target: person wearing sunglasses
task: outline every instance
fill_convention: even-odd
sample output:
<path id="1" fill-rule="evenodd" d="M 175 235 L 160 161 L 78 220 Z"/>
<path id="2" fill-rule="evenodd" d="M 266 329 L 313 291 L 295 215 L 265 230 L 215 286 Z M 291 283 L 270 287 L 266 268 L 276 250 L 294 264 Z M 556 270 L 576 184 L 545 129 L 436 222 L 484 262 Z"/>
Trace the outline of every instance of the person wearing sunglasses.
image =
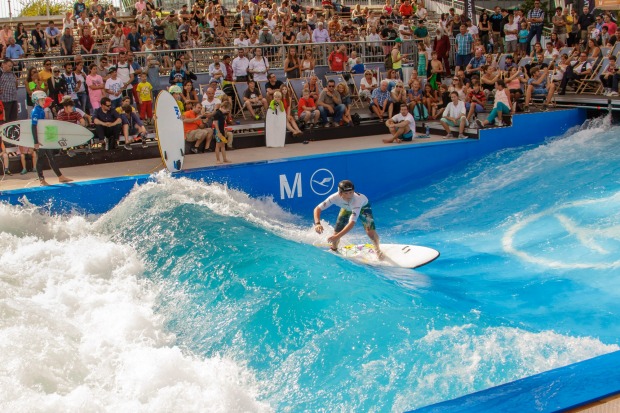
<path id="1" fill-rule="evenodd" d="M 93 116 L 93 121 L 95 125 L 95 137 L 104 142 L 105 150 L 115 150 L 119 136 L 121 132 L 122 124 L 121 116 L 117 111 L 112 109 L 112 101 L 107 97 L 103 97 L 100 102 L 100 107 L 95 112 Z"/>

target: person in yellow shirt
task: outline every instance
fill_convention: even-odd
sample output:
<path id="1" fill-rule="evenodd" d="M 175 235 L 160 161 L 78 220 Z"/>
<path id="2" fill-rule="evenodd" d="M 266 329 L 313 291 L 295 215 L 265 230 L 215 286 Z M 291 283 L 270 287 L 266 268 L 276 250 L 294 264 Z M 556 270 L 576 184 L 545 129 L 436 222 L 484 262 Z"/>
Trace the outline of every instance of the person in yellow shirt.
<path id="1" fill-rule="evenodd" d="M 140 81 L 137 86 L 136 89 L 138 96 L 138 102 L 140 114 L 140 118 L 148 123 L 152 121 L 153 116 L 152 101 L 152 92 L 153 88 L 151 84 L 147 81 L 147 73 L 144 72 L 140 74 Z"/>

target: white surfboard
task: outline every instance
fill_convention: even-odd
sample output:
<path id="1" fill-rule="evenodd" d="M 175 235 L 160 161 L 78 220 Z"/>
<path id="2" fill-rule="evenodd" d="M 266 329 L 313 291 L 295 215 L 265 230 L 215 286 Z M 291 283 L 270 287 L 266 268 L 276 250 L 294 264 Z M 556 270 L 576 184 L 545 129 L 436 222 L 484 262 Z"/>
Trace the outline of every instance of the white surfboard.
<path id="1" fill-rule="evenodd" d="M 337 254 L 345 258 L 349 259 L 369 265 L 409 268 L 413 269 L 427 264 L 439 257 L 440 253 L 433 249 L 428 247 L 399 244 L 380 244 L 384 257 L 381 261 L 376 254 L 374 245 L 370 244 L 351 244 L 345 246 L 339 247 Z"/>
<path id="2" fill-rule="evenodd" d="M 38 139 L 43 149 L 65 149 L 85 144 L 93 137 L 93 133 L 80 125 L 64 121 L 50 120 L 39 120 L 37 125 Z M 32 120 L 21 120 L 4 124 L 0 126 L 0 136 L 4 142 L 6 142 L 25 147 L 35 147 L 34 138 L 32 132 Z"/>
<path id="3" fill-rule="evenodd" d="M 156 99 L 155 112 L 156 116 L 155 125 L 157 139 L 162 160 L 169 172 L 176 172 L 181 170 L 183 165 L 185 150 L 184 130 L 181 118 L 181 113 L 177 103 L 173 96 L 168 91 L 161 91 Z"/>
<path id="4" fill-rule="evenodd" d="M 267 110 L 265 131 L 266 137 L 266 147 L 284 147 L 286 135 L 286 113 L 278 109 L 276 110 L 269 108 Z"/>

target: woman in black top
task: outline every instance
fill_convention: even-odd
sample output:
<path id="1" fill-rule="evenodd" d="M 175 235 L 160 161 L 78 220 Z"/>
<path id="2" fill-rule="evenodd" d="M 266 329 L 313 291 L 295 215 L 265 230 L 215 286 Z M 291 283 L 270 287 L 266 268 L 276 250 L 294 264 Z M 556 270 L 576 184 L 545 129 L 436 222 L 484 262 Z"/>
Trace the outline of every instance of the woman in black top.
<path id="1" fill-rule="evenodd" d="M 296 39 L 296 35 L 292 31 L 290 26 L 286 26 L 285 31 L 283 35 L 283 44 L 291 44 L 295 43 Z"/>
<path id="2" fill-rule="evenodd" d="M 17 26 L 15 33 L 16 44 L 20 45 L 24 51 L 24 57 L 28 55 L 28 36 L 27 32 L 24 27 L 24 25 L 21 21 Z"/>
<path id="3" fill-rule="evenodd" d="M 483 46 L 487 49 L 489 42 L 489 32 L 491 29 L 491 25 L 487 15 L 486 11 L 481 14 L 480 20 L 478 24 L 479 33 L 479 37 Z"/>
<path id="4" fill-rule="evenodd" d="M 297 55 L 297 49 L 294 47 L 290 47 L 286 58 L 284 62 L 284 70 L 287 78 L 290 79 L 300 78 L 300 61 Z"/>

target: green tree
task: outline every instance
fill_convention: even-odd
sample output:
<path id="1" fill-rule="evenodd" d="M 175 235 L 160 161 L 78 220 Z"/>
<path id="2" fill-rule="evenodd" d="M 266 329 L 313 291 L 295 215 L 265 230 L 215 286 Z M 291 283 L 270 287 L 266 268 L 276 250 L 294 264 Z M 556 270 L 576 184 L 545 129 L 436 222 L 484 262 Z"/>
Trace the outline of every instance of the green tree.
<path id="1" fill-rule="evenodd" d="M 19 16 L 20 17 L 26 17 L 47 16 L 49 7 L 49 15 L 58 15 L 63 14 L 68 10 L 72 9 L 73 3 L 71 0 L 28 0 L 23 3 L 23 7 Z"/>

